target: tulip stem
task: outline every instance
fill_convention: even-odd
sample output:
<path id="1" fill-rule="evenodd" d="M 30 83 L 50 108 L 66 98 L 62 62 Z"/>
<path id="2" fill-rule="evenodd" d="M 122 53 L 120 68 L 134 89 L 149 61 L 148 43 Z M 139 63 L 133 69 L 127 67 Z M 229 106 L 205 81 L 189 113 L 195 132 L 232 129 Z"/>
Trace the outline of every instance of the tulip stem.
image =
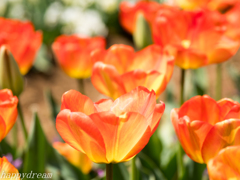
<path id="1" fill-rule="evenodd" d="M 113 180 L 113 165 L 111 162 L 110 164 L 106 164 L 106 180 Z"/>
<path id="2" fill-rule="evenodd" d="M 22 110 L 20 103 L 19 101 L 17 108 L 18 109 L 18 113 L 20 120 L 24 135 L 26 141 L 28 139 L 28 135 L 24 120 Z"/>
<path id="3" fill-rule="evenodd" d="M 180 100 L 180 107 L 184 102 L 184 91 L 185 77 L 185 73 L 186 73 L 185 69 L 182 69 L 181 72 L 181 85 Z"/>
<path id="4" fill-rule="evenodd" d="M 79 90 L 81 93 L 81 94 L 85 95 L 84 84 L 84 79 L 78 79 L 78 86 Z"/>
<path id="5" fill-rule="evenodd" d="M 183 179 L 185 170 L 183 162 L 183 152 L 180 142 L 179 145 L 177 146 L 179 146 L 177 154 L 178 175 L 178 179 L 180 180 Z M 184 102 L 184 91 L 185 79 L 185 75 L 186 71 L 187 70 L 183 69 L 181 71 L 181 85 L 180 89 L 181 87 L 180 98 L 180 107 Z"/>
<path id="6" fill-rule="evenodd" d="M 131 180 L 136 180 L 137 178 L 137 172 L 136 161 L 136 157 L 134 157 L 131 161 Z"/>
<path id="7" fill-rule="evenodd" d="M 220 62 L 218 65 L 217 63 L 216 76 L 217 74 L 216 81 L 216 100 L 220 100 L 222 96 L 222 65 Z"/>
<path id="8" fill-rule="evenodd" d="M 14 146 L 17 150 L 18 144 L 18 127 L 16 122 L 13 127 L 13 140 Z"/>

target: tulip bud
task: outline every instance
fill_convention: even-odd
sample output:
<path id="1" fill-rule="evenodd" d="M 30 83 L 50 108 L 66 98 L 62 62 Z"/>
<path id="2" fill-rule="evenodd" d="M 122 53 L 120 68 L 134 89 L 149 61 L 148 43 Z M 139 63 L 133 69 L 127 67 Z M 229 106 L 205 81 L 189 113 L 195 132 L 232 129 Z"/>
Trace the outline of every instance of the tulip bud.
<path id="1" fill-rule="evenodd" d="M 5 47 L 7 46 L 2 46 L 0 49 L 0 87 L 4 89 L 11 89 L 14 95 L 19 96 L 23 90 L 24 82 L 22 74 L 21 74 L 18 66 L 13 56 L 10 51 Z"/>
<path id="2" fill-rule="evenodd" d="M 133 35 L 134 42 L 135 46 L 139 49 L 142 49 L 151 44 L 153 44 L 151 33 L 151 30 L 149 24 L 145 19 L 143 14 L 142 13 L 138 13 L 137 18 L 135 29 Z"/>

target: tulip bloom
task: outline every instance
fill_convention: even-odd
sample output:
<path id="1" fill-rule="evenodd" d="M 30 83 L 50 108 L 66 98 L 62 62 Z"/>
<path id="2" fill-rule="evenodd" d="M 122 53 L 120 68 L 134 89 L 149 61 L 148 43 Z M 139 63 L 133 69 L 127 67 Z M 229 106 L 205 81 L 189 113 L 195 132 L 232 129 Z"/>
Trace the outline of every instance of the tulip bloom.
<path id="1" fill-rule="evenodd" d="M 15 123 L 17 118 L 18 112 L 17 110 L 18 98 L 12 94 L 11 90 L 5 89 L 4 90 L 0 90 L 0 142 L 2 141 L 11 129 Z"/>
<path id="2" fill-rule="evenodd" d="M 55 142 L 53 145 L 54 148 L 63 156 L 72 164 L 80 169 L 83 173 L 88 174 L 92 168 L 92 161 L 83 153 L 78 151 L 72 147 L 70 146 L 66 143 L 59 142 Z"/>
<path id="3" fill-rule="evenodd" d="M 163 47 L 172 55 L 176 58 L 175 64 L 184 69 L 194 69 L 210 64 L 216 63 L 220 63 L 225 61 L 232 57 L 237 51 L 239 47 L 239 42 L 231 39 L 225 35 L 226 23 L 224 18 L 220 13 L 204 10 L 194 11 L 185 11 L 173 9 L 166 9 L 159 12 L 153 24 L 153 38 L 155 43 Z"/>
<path id="4" fill-rule="evenodd" d="M 138 86 L 143 86 L 151 90 L 152 88 L 156 93 L 157 97 L 164 91 L 172 75 L 174 64 L 174 58 L 163 51 L 161 47 L 154 45 L 149 46 L 138 52 L 134 52 L 134 50 L 131 46 L 123 45 L 112 45 L 108 50 L 96 51 L 92 54 L 93 61 L 101 61 L 94 64 L 92 78 L 92 83 L 97 90 L 103 94 L 112 98 L 115 99 L 124 94 L 130 91 Z"/>
<path id="5" fill-rule="evenodd" d="M 15 180 L 20 180 L 20 175 L 17 169 L 8 161 L 6 157 L 2 157 L 2 159 L 0 156 L 0 179 L 3 180 L 10 180 L 8 179 Z"/>
<path id="6" fill-rule="evenodd" d="M 22 74 L 24 75 L 28 72 L 31 67 L 33 63 L 38 50 L 40 48 L 42 41 L 42 33 L 38 31 L 34 31 L 34 28 L 31 22 L 22 22 L 18 20 L 14 20 L 10 19 L 0 18 L 0 46 L 5 45 L 7 46 L 13 55 L 17 63 Z"/>
<path id="7" fill-rule="evenodd" d="M 62 35 L 55 40 L 55 41 L 52 46 L 53 51 L 58 62 L 60 66 L 67 75 L 73 78 L 77 78 L 80 79 L 84 78 L 88 78 L 91 76 L 93 63 L 91 60 L 90 55 L 93 50 L 100 49 L 104 49 L 106 44 L 105 39 L 101 37 L 87 38 L 79 37 L 75 35 L 70 36 Z"/>
<path id="8" fill-rule="evenodd" d="M 110 99 L 103 99 L 97 102 L 93 103 L 89 98 L 74 90 L 71 90 L 65 93 L 62 97 L 62 101 L 61 110 L 57 117 L 56 124 L 57 130 L 65 142 L 74 148 L 86 154 L 93 162 L 100 163 L 117 163 L 127 161 L 131 159 L 143 149 L 158 126 L 161 117 L 164 111 L 165 107 L 164 103 L 156 104 L 156 96 L 154 91 L 150 91 L 143 87 L 137 87 L 137 88 L 113 101 Z"/>
<path id="9" fill-rule="evenodd" d="M 171 113 L 171 118 L 175 131 L 182 146 L 188 156 L 193 160 L 199 163 L 207 163 L 209 159 L 213 157 L 223 148 L 227 146 L 234 145 L 240 145 L 240 104 L 229 99 L 223 99 L 217 102 L 213 99 L 206 95 L 202 96 L 196 96 L 187 101 L 178 109 L 173 109 Z"/>
<path id="10" fill-rule="evenodd" d="M 240 166 L 239 162 L 240 156 L 240 146 L 233 146 L 229 147 L 224 148 L 226 149 L 221 150 L 219 154 L 209 161 L 207 165 L 208 169 L 208 173 L 211 180 L 235 180 L 240 179 Z"/>
<path id="11" fill-rule="evenodd" d="M 240 3 L 237 4 L 231 9 L 225 13 L 225 15 L 229 23 L 228 29 L 227 31 L 227 35 L 232 38 L 235 39 L 240 40 L 240 23 L 239 25 L 240 19 Z"/>
<path id="12" fill-rule="evenodd" d="M 132 34 L 134 32 L 136 24 L 137 17 L 138 13 L 143 13 L 144 16 L 147 21 L 151 24 L 151 22 L 154 18 L 158 10 L 165 6 L 163 6 L 154 1 L 145 1 L 141 0 L 143 1 L 139 1 L 135 4 L 125 1 L 121 2 L 120 7 L 120 14 L 119 16 L 120 22 L 124 29 L 125 29 L 130 33 Z"/>

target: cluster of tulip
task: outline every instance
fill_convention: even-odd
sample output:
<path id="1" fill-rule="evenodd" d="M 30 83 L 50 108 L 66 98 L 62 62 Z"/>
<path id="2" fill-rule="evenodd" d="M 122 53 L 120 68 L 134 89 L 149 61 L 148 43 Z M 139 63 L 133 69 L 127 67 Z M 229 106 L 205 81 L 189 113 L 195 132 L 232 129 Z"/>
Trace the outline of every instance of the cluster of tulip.
<path id="1" fill-rule="evenodd" d="M 134 158 L 146 145 L 158 126 L 165 109 L 165 104 L 161 101 L 157 103 L 156 100 L 165 89 L 173 74 L 174 64 L 182 68 L 182 79 L 181 108 L 171 110 L 171 120 L 180 143 L 187 155 L 195 162 L 207 164 L 209 175 L 211 180 L 234 179 L 240 179 L 240 167 L 238 163 L 240 156 L 240 104 L 230 99 L 223 99 L 216 101 L 207 95 L 194 97 L 184 102 L 183 90 L 184 82 L 184 73 L 186 69 L 196 69 L 211 64 L 219 64 L 228 60 L 239 50 L 240 30 L 240 3 L 235 0 L 207 0 L 201 1 L 195 0 L 176 0 L 178 6 L 171 6 L 160 4 L 154 1 L 140 1 L 133 5 L 124 1 L 120 5 L 120 22 L 124 28 L 136 38 L 139 34 L 139 30 L 145 29 L 141 36 L 145 42 L 149 42 L 149 37 L 153 39 L 153 44 L 140 43 L 136 53 L 131 46 L 119 44 L 112 45 L 109 49 L 105 49 L 106 43 L 104 37 L 80 37 L 76 35 L 67 36 L 63 35 L 57 38 L 51 46 L 55 57 L 62 70 L 69 76 L 80 80 L 91 77 L 92 84 L 101 93 L 113 99 L 102 99 L 94 103 L 84 93 L 84 88 L 82 83 L 81 93 L 72 89 L 62 95 L 61 109 L 56 119 L 56 129 L 66 143 L 56 142 L 52 146 L 69 161 L 80 168 L 84 174 L 91 170 L 92 162 L 107 164 L 106 173 L 107 180 L 112 180 L 112 164 L 133 160 L 133 180 L 134 178 Z M 32 66 L 34 58 L 41 44 L 42 38 L 41 32 L 35 32 L 31 23 L 8 19 L 0 18 L 0 85 L 3 89 L 0 93 L 0 141 L 6 136 L 16 122 L 18 111 L 21 111 L 17 96 L 23 91 L 23 80 L 22 75 L 26 74 Z M 4 157 L 0 159 L 0 172 L 14 173 L 18 170 Z M 179 180 L 184 176 L 184 168 L 179 167 Z M 22 123 L 26 139 L 28 135 L 23 120 Z M 179 159 L 183 161 L 182 153 L 180 148 Z M 152 35 L 146 34 L 148 28 Z M 221 92 L 216 99 L 221 99 Z"/>

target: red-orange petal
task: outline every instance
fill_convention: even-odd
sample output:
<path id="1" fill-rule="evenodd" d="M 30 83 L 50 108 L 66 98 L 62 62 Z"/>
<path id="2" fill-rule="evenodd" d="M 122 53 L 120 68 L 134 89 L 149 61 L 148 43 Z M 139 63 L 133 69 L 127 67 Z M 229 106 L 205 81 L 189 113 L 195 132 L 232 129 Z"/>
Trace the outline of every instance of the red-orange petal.
<path id="1" fill-rule="evenodd" d="M 179 118 L 186 116 L 188 117 L 190 121 L 198 120 L 206 122 L 213 125 L 223 120 L 221 116 L 221 111 L 220 107 L 215 100 L 210 97 L 206 95 L 202 96 L 196 96 L 187 101 L 183 104 L 179 110 L 178 115 L 179 113 Z"/>
<path id="2" fill-rule="evenodd" d="M 212 180 L 229 180 L 240 179 L 240 168 L 239 164 L 240 152 L 240 146 L 232 146 L 230 147 L 226 147 L 225 149 L 221 150 L 219 154 L 209 161 L 207 165 L 209 177 Z"/>
<path id="3" fill-rule="evenodd" d="M 111 99 L 102 99 L 94 103 L 95 108 L 96 106 L 97 112 L 107 111 L 110 111 L 110 107 L 112 106 L 113 102 Z"/>
<path id="4" fill-rule="evenodd" d="M 104 142 L 103 138 L 96 125 L 90 117 L 80 112 L 70 112 L 70 110 L 61 110 L 57 117 L 56 123 L 56 127 L 58 132 L 65 142 L 66 142 L 77 150 L 87 154 L 88 157 L 93 161 L 97 163 L 108 163 L 107 159 L 106 158 L 106 151 Z"/>
<path id="5" fill-rule="evenodd" d="M 2 89 L 4 90 L 0 90 L 0 115 L 4 121 L 5 123 L 6 128 L 5 131 L 5 137 L 11 129 L 15 123 L 17 118 L 18 113 L 17 109 L 18 99 L 16 96 L 13 96 L 12 91 L 8 89 Z"/>
<path id="6" fill-rule="evenodd" d="M 166 75 L 154 70 L 153 71 L 145 72 L 141 70 L 135 70 L 130 72 L 129 72 L 122 75 L 121 78 L 124 83 L 124 86 L 127 92 L 129 92 L 133 89 L 139 86 L 143 86 L 149 89 L 150 90 L 154 90 L 156 93 L 156 97 L 158 97 L 165 89 L 167 85 L 167 79 Z"/>
<path id="7" fill-rule="evenodd" d="M 207 122 L 197 120 L 193 121 L 189 121 L 191 120 L 186 116 L 180 118 L 178 114 L 178 110 L 177 109 L 173 109 L 171 113 L 171 118 L 175 131 L 182 146 L 187 155 L 193 160 L 199 163 L 204 163 L 204 160 L 203 160 L 201 151 L 203 143 L 208 133 L 211 129 L 212 125 Z"/>
<path id="8" fill-rule="evenodd" d="M 2 138 L 3 140 L 6 134 L 6 125 L 4 120 L 0 115 L 0 143 L 2 140 Z"/>
<path id="9" fill-rule="evenodd" d="M 90 98 L 84 95 L 83 95 L 79 92 L 75 90 L 70 90 L 66 92 L 65 92 L 62 97 L 62 101 L 61 110 L 65 109 L 69 109 L 72 112 L 81 112 L 87 115 L 89 115 L 95 112 L 95 109 L 94 104 Z"/>
<path id="10" fill-rule="evenodd" d="M 102 37 L 95 37 L 91 38 L 87 37 L 80 37 L 76 35 L 67 36 L 65 35 L 60 35 L 54 42 L 52 46 L 53 51 L 59 64 L 64 71 L 67 75 L 73 78 L 87 78 L 91 76 L 93 63 L 94 63 L 91 58 L 91 53 L 96 50 L 98 49 L 102 50 L 105 48 L 106 44 L 105 39 Z"/>
<path id="11" fill-rule="evenodd" d="M 42 41 L 42 33 L 38 31 L 34 31 L 34 28 L 31 22 L 24 22 L 17 20 L 2 18 L 0 18 L 0 46 L 4 44 L 7 45 L 12 53 L 17 63 L 22 74 L 24 75 L 28 72 L 31 67 L 33 63 L 38 50 L 40 48 Z"/>
<path id="12" fill-rule="evenodd" d="M 217 155 L 220 150 L 228 146 L 235 145 L 240 145 L 240 119 L 229 119 L 218 123 L 214 126 L 213 127 L 208 134 L 203 144 L 202 151 L 203 158 L 205 162 L 207 162 L 212 158 Z"/>
<path id="13" fill-rule="evenodd" d="M 113 65 L 108 65 L 101 62 L 98 62 L 94 64 L 93 71 L 91 79 L 92 83 L 97 90 L 103 94 L 104 94 L 115 99 L 122 95 L 122 94 L 126 93 L 126 91 L 124 87 L 122 79 L 121 79 L 119 74 L 116 69 Z"/>
<path id="14" fill-rule="evenodd" d="M 8 179 L 15 180 L 20 180 L 20 175 L 17 169 L 8 161 L 6 157 L 2 157 L 1 159 L 0 157 L 0 174 L 1 180 L 10 180 Z"/>
<path id="15" fill-rule="evenodd" d="M 96 125 L 101 133 L 103 137 L 105 143 L 106 149 L 106 157 L 109 163 L 112 162 L 122 162 L 136 155 L 140 151 L 141 151 L 148 141 L 150 137 L 150 129 L 146 120 L 144 116 L 138 113 L 132 112 L 125 113 L 118 117 L 114 113 L 108 112 L 102 112 L 96 113 L 91 115 L 90 117 Z M 131 152 L 134 147 L 136 152 L 131 153 L 131 157 L 129 157 L 129 153 Z M 138 145 L 136 149 L 136 144 Z M 141 140 L 141 143 L 138 142 Z"/>
<path id="16" fill-rule="evenodd" d="M 237 102 L 230 99 L 225 98 L 223 99 L 222 99 L 217 102 L 218 104 L 221 108 L 222 114 L 222 118 L 225 119 L 232 119 L 230 118 L 240 119 L 240 104 Z"/>

